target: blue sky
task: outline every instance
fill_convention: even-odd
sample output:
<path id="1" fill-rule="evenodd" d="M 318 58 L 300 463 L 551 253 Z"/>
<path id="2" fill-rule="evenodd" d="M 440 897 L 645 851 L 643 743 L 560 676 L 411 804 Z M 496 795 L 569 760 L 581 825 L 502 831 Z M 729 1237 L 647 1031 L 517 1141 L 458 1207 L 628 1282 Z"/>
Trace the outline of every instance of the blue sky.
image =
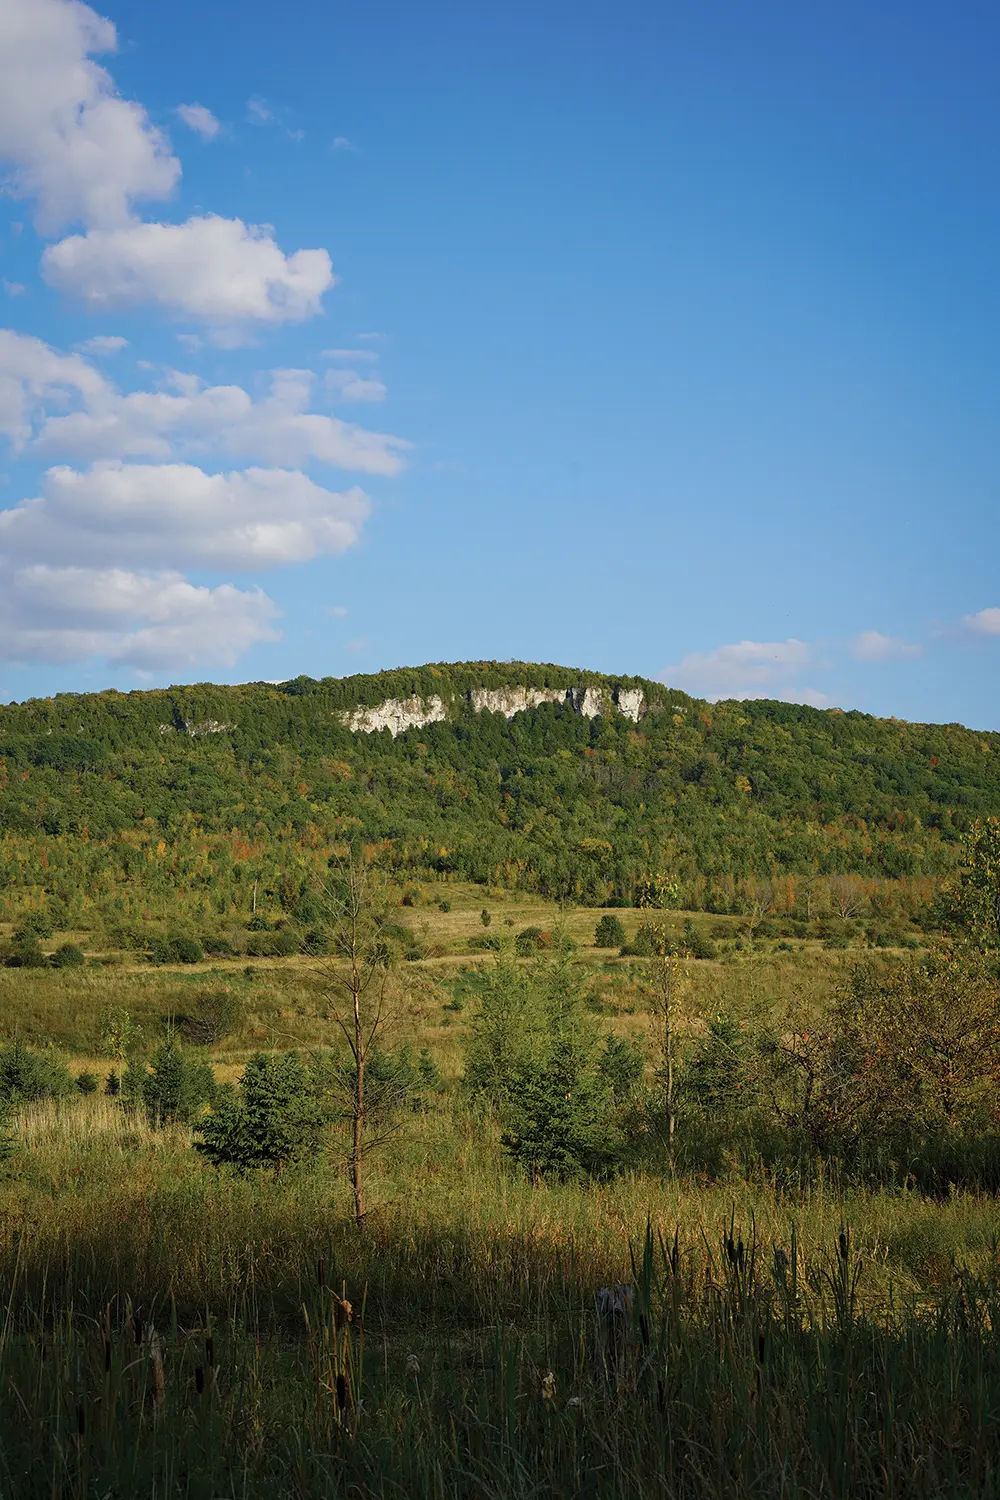
<path id="1" fill-rule="evenodd" d="M 994 79 L 1000 15 L 987 4 L 615 3 L 341 4 L 111 0 L 93 10 L 66 0 L 0 0 L 0 151 L 7 188 L 0 212 L 0 700 L 95 687 L 352 673 L 431 660 L 514 657 L 649 675 L 709 696 L 765 695 L 1000 729 L 998 302 L 1000 111 Z"/>

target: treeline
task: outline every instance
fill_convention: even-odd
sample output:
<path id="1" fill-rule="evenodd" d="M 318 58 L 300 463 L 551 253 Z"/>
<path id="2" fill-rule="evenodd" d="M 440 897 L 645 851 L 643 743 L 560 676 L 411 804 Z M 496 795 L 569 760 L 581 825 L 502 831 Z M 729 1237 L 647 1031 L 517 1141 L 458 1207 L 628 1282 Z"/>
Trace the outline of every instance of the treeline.
<path id="1" fill-rule="evenodd" d="M 201 919 L 248 913 L 254 900 L 277 913 L 300 901 L 335 849 L 358 837 L 378 848 L 397 880 L 468 880 L 597 905 L 640 903 L 666 884 L 678 886 L 685 906 L 721 911 L 739 910 L 747 880 L 807 882 L 850 872 L 868 882 L 906 882 L 925 891 L 954 866 L 958 839 L 974 820 L 1000 808 L 1000 736 L 949 726 L 917 725 L 775 702 L 705 704 L 655 683 L 527 664 L 470 663 L 319 681 L 59 696 L 0 709 L 0 889 L 8 918 L 46 904 L 65 908 L 73 922 L 95 912 L 111 920 L 157 920 L 170 909 Z M 648 710 L 637 725 L 618 713 L 586 720 L 563 702 L 514 715 L 472 712 L 465 698 L 473 687 L 587 687 L 642 688 Z M 450 719 L 399 735 L 350 733 L 340 718 L 346 709 L 412 695 L 443 697 Z"/>

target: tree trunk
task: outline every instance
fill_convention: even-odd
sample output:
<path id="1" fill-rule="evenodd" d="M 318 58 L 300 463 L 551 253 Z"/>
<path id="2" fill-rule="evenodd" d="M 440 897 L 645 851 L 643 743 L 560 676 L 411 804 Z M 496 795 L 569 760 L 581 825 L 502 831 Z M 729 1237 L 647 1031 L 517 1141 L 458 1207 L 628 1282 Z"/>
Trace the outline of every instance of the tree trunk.
<path id="1" fill-rule="evenodd" d="M 363 1225 L 365 1213 L 363 1158 L 365 1114 L 364 1072 L 365 1058 L 365 1043 L 361 1014 L 361 982 L 355 955 L 353 962 L 353 973 L 355 1083 L 352 1113 L 352 1144 L 350 1165 L 356 1224 L 360 1229 Z"/>

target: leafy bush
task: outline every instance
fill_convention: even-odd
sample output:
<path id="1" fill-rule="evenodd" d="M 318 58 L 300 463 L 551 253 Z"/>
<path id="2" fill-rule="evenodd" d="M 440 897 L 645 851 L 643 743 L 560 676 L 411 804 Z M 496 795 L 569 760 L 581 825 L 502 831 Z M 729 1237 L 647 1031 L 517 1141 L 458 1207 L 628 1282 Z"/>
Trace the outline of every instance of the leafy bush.
<path id="1" fill-rule="evenodd" d="M 210 1114 L 197 1127 L 202 1138 L 196 1146 L 216 1167 L 227 1165 L 242 1173 L 263 1167 L 278 1171 L 309 1158 L 317 1151 L 323 1120 L 312 1077 L 300 1058 L 294 1052 L 280 1055 L 256 1054 L 249 1060 L 237 1090 L 220 1090 Z"/>
<path id="2" fill-rule="evenodd" d="M 438 901 L 438 908 L 443 913 L 451 912 L 451 903 L 447 899 Z"/>
<path id="3" fill-rule="evenodd" d="M 52 966 L 59 969 L 79 967 L 85 964 L 86 960 L 83 951 L 76 945 L 69 943 L 65 943 L 55 950 L 51 957 Z"/>
<path id="4" fill-rule="evenodd" d="M 52 937 L 54 931 L 52 922 L 48 914 L 42 910 L 26 914 L 17 925 L 12 935 L 14 942 L 18 942 L 32 939 L 47 939 Z"/>
<path id="5" fill-rule="evenodd" d="M 618 917 L 610 914 L 604 914 L 596 925 L 594 943 L 597 948 L 620 948 L 626 943 L 626 935 L 623 925 Z"/>
<path id="6" fill-rule="evenodd" d="M 25 935 L 15 939 L 7 950 L 4 961 L 7 966 L 13 968 L 43 968 L 48 966 L 48 959 L 42 950 L 34 933 L 30 932 Z"/>
<path id="7" fill-rule="evenodd" d="M 205 954 L 214 957 L 238 957 L 242 950 L 238 949 L 229 939 L 222 935 L 204 934 L 199 938 Z"/>
<path id="8" fill-rule="evenodd" d="M 501 940 L 496 935 L 485 934 L 474 935 L 469 938 L 467 944 L 470 951 L 496 952 L 500 950 Z"/>
<path id="9" fill-rule="evenodd" d="M 548 935 L 540 927 L 530 926 L 521 930 L 515 937 L 515 953 L 521 957 L 531 956 L 541 949 L 549 947 L 551 941 Z"/>
<path id="10" fill-rule="evenodd" d="M 177 1030 L 186 1043 L 201 1046 L 211 1046 L 234 1032 L 241 1023 L 244 1015 L 244 1007 L 241 996 L 226 986 L 200 992 L 193 996 L 185 1012 L 176 1017 Z"/>
<path id="11" fill-rule="evenodd" d="M 253 932 L 247 939 L 246 953 L 248 957 L 286 957 L 294 955 L 302 951 L 302 943 L 300 937 L 291 929 L 283 928 L 273 930 Z"/>
<path id="12" fill-rule="evenodd" d="M 158 965 L 178 963 L 183 964 L 195 964 L 204 960 L 205 954 L 201 945 L 195 938 L 185 935 L 164 936 L 156 935 L 149 942 L 148 954 L 150 962 Z"/>

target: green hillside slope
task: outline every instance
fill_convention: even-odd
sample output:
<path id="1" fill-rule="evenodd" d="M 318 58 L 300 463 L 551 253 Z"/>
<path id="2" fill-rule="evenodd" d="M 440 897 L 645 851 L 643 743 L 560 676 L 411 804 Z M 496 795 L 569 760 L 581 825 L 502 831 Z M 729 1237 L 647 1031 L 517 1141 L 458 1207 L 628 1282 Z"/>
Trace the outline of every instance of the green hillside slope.
<path id="1" fill-rule="evenodd" d="M 633 901 L 645 882 L 667 874 L 680 881 L 689 904 L 724 905 L 747 876 L 853 872 L 873 878 L 931 878 L 952 868 L 960 834 L 977 815 L 1000 812 L 1000 735 L 764 701 L 707 704 L 652 682 L 543 665 L 489 662 L 430 666 L 341 679 L 60 696 L 0 708 L 0 886 L 8 917 L 26 904 L 61 903 L 77 914 L 88 905 L 138 919 L 173 902 L 202 915 L 242 909 L 252 880 L 284 909 L 299 899 L 336 846 L 353 834 L 384 847 L 391 866 L 407 877 L 449 876 L 529 889 L 597 904 Z M 344 716 L 392 699 L 438 718 L 399 734 L 352 732 Z M 486 690 L 508 696 L 521 688 L 557 698 L 513 715 L 473 709 Z M 587 688 L 604 711 L 590 718 L 579 710 Z"/>

